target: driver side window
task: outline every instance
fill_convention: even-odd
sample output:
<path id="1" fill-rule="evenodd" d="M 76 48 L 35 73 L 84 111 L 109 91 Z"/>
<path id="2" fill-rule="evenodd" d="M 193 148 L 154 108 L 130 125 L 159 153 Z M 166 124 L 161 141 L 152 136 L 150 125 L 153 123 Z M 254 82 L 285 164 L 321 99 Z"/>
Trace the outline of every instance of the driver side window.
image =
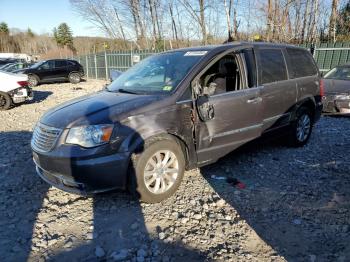
<path id="1" fill-rule="evenodd" d="M 40 66 L 40 68 L 46 70 L 50 69 L 54 69 L 54 61 L 48 61 L 46 62 Z"/>
<path id="2" fill-rule="evenodd" d="M 200 85 L 205 88 L 209 88 L 211 91 L 209 92 L 213 95 L 219 94 L 227 92 L 236 91 L 242 89 L 241 78 L 239 67 L 238 60 L 235 54 L 231 53 L 231 54 L 226 55 L 216 62 L 204 73 L 200 79 Z"/>

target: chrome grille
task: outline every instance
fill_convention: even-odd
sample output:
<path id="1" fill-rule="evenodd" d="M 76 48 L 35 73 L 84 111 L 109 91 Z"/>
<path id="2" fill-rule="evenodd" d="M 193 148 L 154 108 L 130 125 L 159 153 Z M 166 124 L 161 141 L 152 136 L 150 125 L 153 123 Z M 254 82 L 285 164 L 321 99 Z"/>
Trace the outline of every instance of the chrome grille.
<path id="1" fill-rule="evenodd" d="M 34 150 L 40 152 L 47 152 L 51 150 L 54 146 L 62 130 L 60 129 L 48 126 L 41 123 L 38 123 L 35 128 L 33 132 L 33 136 L 31 141 L 31 145 Z"/>

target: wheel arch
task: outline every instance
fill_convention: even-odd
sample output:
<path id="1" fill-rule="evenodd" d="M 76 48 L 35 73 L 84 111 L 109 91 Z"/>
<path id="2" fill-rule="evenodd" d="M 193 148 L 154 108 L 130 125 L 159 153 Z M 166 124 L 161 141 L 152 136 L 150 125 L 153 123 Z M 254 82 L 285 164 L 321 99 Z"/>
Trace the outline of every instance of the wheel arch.
<path id="1" fill-rule="evenodd" d="M 175 142 L 181 147 L 184 157 L 187 171 L 190 167 L 190 159 L 191 159 L 189 147 L 184 138 L 181 136 L 177 134 L 169 132 L 164 131 L 162 132 L 158 132 L 149 136 L 145 138 L 141 138 L 139 135 L 130 141 L 131 142 L 128 147 L 129 150 L 128 150 L 131 154 L 136 153 L 142 152 L 143 148 L 158 141 L 165 140 L 163 139 L 172 140 Z"/>
<path id="2" fill-rule="evenodd" d="M 74 71 L 70 71 L 68 74 L 68 78 L 71 74 L 75 73 L 80 75 L 78 76 L 81 76 L 81 73 L 78 71 L 76 70 L 72 70 Z"/>
<path id="3" fill-rule="evenodd" d="M 312 97 L 307 97 L 297 103 L 294 110 L 292 114 L 292 118 L 290 118 L 294 121 L 296 118 L 296 114 L 300 108 L 305 107 L 309 109 L 313 120 L 314 120 L 316 111 L 316 104 L 315 99 L 310 98 Z"/>

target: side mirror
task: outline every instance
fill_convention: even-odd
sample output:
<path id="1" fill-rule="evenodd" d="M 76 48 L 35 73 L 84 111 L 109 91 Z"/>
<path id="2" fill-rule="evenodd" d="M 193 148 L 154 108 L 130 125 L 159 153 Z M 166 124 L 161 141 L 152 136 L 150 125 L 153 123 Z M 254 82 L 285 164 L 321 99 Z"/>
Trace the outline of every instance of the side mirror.
<path id="1" fill-rule="evenodd" d="M 212 104 L 210 104 L 208 95 L 202 95 L 197 98 L 196 103 L 197 109 L 199 116 L 202 121 L 206 121 L 210 120 L 214 118 L 214 108 Z"/>

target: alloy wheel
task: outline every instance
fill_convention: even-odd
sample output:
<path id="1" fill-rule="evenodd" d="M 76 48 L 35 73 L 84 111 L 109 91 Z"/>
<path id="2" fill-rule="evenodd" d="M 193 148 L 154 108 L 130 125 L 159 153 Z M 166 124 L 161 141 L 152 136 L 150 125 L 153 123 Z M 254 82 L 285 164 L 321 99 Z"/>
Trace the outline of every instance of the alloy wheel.
<path id="1" fill-rule="evenodd" d="M 296 136 L 299 142 L 304 142 L 308 137 L 310 133 L 311 127 L 311 120 L 308 114 L 304 114 L 298 119 L 297 126 L 297 132 Z"/>
<path id="2" fill-rule="evenodd" d="M 172 151 L 168 150 L 161 150 L 158 151 L 150 157 L 146 164 L 144 171 L 144 182 L 147 188 L 151 193 L 156 194 L 161 194 L 167 192 L 175 183 L 178 177 L 179 173 L 179 162 L 176 156 Z"/>
<path id="3" fill-rule="evenodd" d="M 33 87 L 37 85 L 38 83 L 37 79 L 35 77 L 31 76 L 30 76 L 28 80 L 28 82 L 29 86 Z"/>
<path id="4" fill-rule="evenodd" d="M 75 82 L 73 83 L 77 83 L 80 81 L 80 77 L 79 74 L 75 73 L 72 73 L 70 76 L 70 81 Z"/>

